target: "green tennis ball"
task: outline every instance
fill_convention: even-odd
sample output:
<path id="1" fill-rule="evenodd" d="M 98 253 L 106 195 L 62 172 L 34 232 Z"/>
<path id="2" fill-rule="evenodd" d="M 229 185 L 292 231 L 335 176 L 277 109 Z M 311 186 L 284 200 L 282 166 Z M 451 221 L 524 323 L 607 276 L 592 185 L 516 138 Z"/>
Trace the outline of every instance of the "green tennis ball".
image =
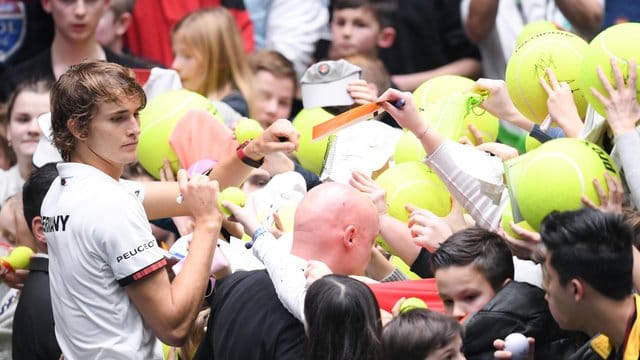
<path id="1" fill-rule="evenodd" d="M 240 188 L 231 186 L 233 187 L 228 187 L 221 191 L 218 197 L 218 206 L 220 210 L 224 215 L 228 216 L 232 215 L 231 211 L 221 204 L 224 200 L 242 207 L 246 204 L 246 194 Z"/>
<path id="2" fill-rule="evenodd" d="M 592 95 L 590 88 L 593 87 L 606 97 L 609 97 L 602 84 L 596 71 L 597 66 L 601 66 L 604 73 L 615 88 L 615 80 L 613 71 L 610 63 L 611 57 L 615 57 L 621 70 L 624 80 L 628 79 L 628 60 L 635 59 L 637 63 L 637 70 L 640 74 L 640 44 L 637 40 L 640 36 L 640 23 L 625 23 L 612 26 L 604 30 L 591 41 L 584 55 L 584 59 L 581 65 L 580 74 L 580 85 L 584 92 L 585 97 L 589 104 L 601 115 L 607 117 L 604 108 L 600 101 Z M 640 80 L 636 85 L 636 92 L 640 97 Z"/>
<path id="3" fill-rule="evenodd" d="M 576 210 L 582 207 L 581 196 L 585 195 L 596 204 L 600 203 L 599 196 L 593 185 L 593 179 L 597 178 L 605 193 L 609 191 L 604 175 L 606 171 L 614 178 L 619 178 L 619 173 L 608 154 L 598 146 L 585 140 L 570 138 L 562 138 L 546 142 L 536 149 L 518 157 L 505 162 L 505 173 L 510 189 L 511 197 L 516 203 L 522 216 L 535 231 L 539 231 L 540 225 L 544 217 L 552 211 L 563 211 Z"/>
<path id="4" fill-rule="evenodd" d="M 411 280 L 418 280 L 422 279 L 420 276 L 411 271 L 410 266 L 405 263 L 402 259 L 395 255 L 392 255 L 389 260 L 393 265 L 397 268 Z"/>
<path id="5" fill-rule="evenodd" d="M 27 269 L 30 264 L 30 260 L 33 253 L 32 249 L 26 246 L 18 246 L 12 250 L 7 260 L 10 266 L 14 269 Z"/>
<path id="6" fill-rule="evenodd" d="M 234 132 L 235 136 L 238 143 L 242 144 L 253 139 L 258 137 L 263 131 L 262 127 L 258 121 L 250 118 L 243 118 L 235 125 Z"/>
<path id="7" fill-rule="evenodd" d="M 564 31 L 550 31 L 535 36 L 523 42 L 512 54 L 507 64 L 505 79 L 509 94 L 515 106 L 525 117 L 537 123 L 542 123 L 548 114 L 547 103 L 548 95 L 538 80 L 543 77 L 548 81 L 546 69 L 551 68 L 559 82 L 567 82 L 571 89 L 580 117 L 584 118 L 587 105 L 583 89 L 580 83 L 580 66 L 589 45 L 577 35 Z"/>
<path id="8" fill-rule="evenodd" d="M 405 208 L 405 205 L 410 204 L 429 210 L 438 216 L 446 216 L 451 211 L 451 197 L 445 185 L 433 171 L 423 163 L 415 161 L 410 162 L 405 162 L 389 168 L 377 177 L 376 182 L 386 191 L 386 200 L 389 211 L 389 215 L 404 222 L 408 222 L 409 214 Z"/>
<path id="9" fill-rule="evenodd" d="M 397 141 L 394 150 L 393 159 L 396 164 L 412 161 L 420 161 L 426 156 L 426 152 L 421 142 L 416 137 L 413 133 L 405 129 L 400 136 Z"/>
<path id="10" fill-rule="evenodd" d="M 511 205 L 509 204 L 505 209 L 502 216 L 501 221 L 501 225 L 504 231 L 511 236 L 516 239 L 520 239 L 519 235 L 512 229 L 511 224 L 514 220 Z M 527 230 L 536 231 L 524 220 L 515 224 Z"/>
<path id="11" fill-rule="evenodd" d="M 197 93 L 182 89 L 169 91 L 157 96 L 148 102 L 144 109 L 140 111 L 140 135 L 137 149 L 138 159 L 144 169 L 157 179 L 160 179 L 160 171 L 164 165 L 164 158 L 168 159 L 174 172 L 179 169 L 179 161 L 175 152 L 169 143 L 170 136 L 177 123 L 189 110 L 202 109 L 209 112 L 220 119 L 218 111 L 212 103 L 205 97 Z"/>
<path id="12" fill-rule="evenodd" d="M 517 46 L 518 46 L 527 40 L 535 36 L 546 32 L 559 30 L 557 26 L 553 23 L 549 21 L 543 20 L 534 21 L 527 24 L 523 27 L 517 38 Z"/>
<path id="13" fill-rule="evenodd" d="M 422 83 L 412 94 L 415 104 L 419 107 L 423 107 L 429 104 L 432 104 L 453 94 L 463 93 L 469 91 L 473 86 L 475 82 L 468 78 L 456 75 L 444 75 L 440 76 L 434 77 Z"/>
<path id="14" fill-rule="evenodd" d="M 294 153 L 301 166 L 319 175 L 321 171 L 328 142 L 328 137 L 316 140 L 312 140 L 312 130 L 314 126 L 332 118 L 333 115 L 321 108 L 316 108 L 312 109 L 302 109 L 295 117 L 293 121 L 293 125 L 298 131 L 300 135 L 298 141 L 299 147 Z"/>
<path id="15" fill-rule="evenodd" d="M 428 307 L 426 303 L 421 299 L 416 297 L 409 297 L 402 301 L 399 308 L 399 313 L 402 314 L 415 309 L 427 309 Z"/>
<path id="16" fill-rule="evenodd" d="M 463 135 L 475 143 L 475 139 L 468 129 L 469 124 L 473 124 L 480 132 L 484 142 L 492 142 L 496 140 L 500 121 L 490 113 L 478 106 L 483 100 L 480 95 L 470 91 L 475 82 L 471 79 L 455 75 L 443 75 L 428 80 L 418 87 L 413 93 L 413 98 L 417 105 L 422 111 L 423 119 L 427 121 L 444 136 L 457 142 Z"/>

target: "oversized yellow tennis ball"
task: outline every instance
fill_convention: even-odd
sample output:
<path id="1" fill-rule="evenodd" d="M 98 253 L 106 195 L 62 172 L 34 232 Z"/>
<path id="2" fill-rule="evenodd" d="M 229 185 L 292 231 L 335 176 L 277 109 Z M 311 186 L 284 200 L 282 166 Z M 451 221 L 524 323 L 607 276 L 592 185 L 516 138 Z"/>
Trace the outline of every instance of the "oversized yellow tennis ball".
<path id="1" fill-rule="evenodd" d="M 636 40 L 640 38 L 640 23 L 625 23 L 609 27 L 596 36 L 590 43 L 585 53 L 580 72 L 580 85 L 584 90 L 584 95 L 591 106 L 602 116 L 606 116 L 603 105 L 591 94 L 590 87 L 596 88 L 602 95 L 609 97 L 602 85 L 596 70 L 597 66 L 601 66 L 604 73 L 615 88 L 615 80 L 613 71 L 610 62 L 611 57 L 615 57 L 621 70 L 625 81 L 628 77 L 628 61 L 632 59 L 636 60 L 637 66 L 637 70 L 640 74 L 640 43 Z M 640 82 L 638 80 L 636 92 L 640 96 Z"/>
<path id="2" fill-rule="evenodd" d="M 263 132 L 263 128 L 257 120 L 249 118 L 243 118 L 235 125 L 234 132 L 235 136 L 238 143 L 242 144 L 255 138 L 259 136 Z"/>
<path id="3" fill-rule="evenodd" d="M 311 109 L 302 109 L 295 117 L 293 121 L 293 126 L 301 133 L 298 141 L 299 145 L 298 150 L 293 153 L 303 167 L 319 175 L 321 172 L 328 141 L 328 136 L 318 140 L 312 140 L 312 130 L 314 126 L 332 118 L 333 115 L 321 108 L 315 108 Z"/>
<path id="4" fill-rule="evenodd" d="M 232 215 L 231 211 L 222 204 L 222 201 L 227 201 L 242 207 L 246 204 L 246 194 L 240 188 L 231 186 L 232 187 L 228 187 L 221 191 L 218 197 L 218 206 L 220 210 L 223 214 L 228 216 Z"/>
<path id="5" fill-rule="evenodd" d="M 515 223 L 514 218 L 511 206 L 509 203 L 503 212 L 501 220 L 501 225 L 505 232 L 514 238 L 520 239 L 519 235 L 512 229 L 511 224 L 513 222 L 517 225 L 527 230 L 536 231 L 524 220 Z"/>
<path id="6" fill-rule="evenodd" d="M 518 35 L 517 40 L 517 47 L 525 41 L 535 36 L 546 32 L 559 30 L 557 26 L 553 23 L 549 21 L 543 20 L 535 21 L 526 24 Z"/>
<path id="7" fill-rule="evenodd" d="M 7 260 L 10 266 L 14 269 L 27 269 L 30 264 L 30 260 L 33 253 L 32 249 L 26 246 L 16 246 L 11 252 Z"/>
<path id="8" fill-rule="evenodd" d="M 429 79 L 416 88 L 412 94 L 416 106 L 421 107 L 434 103 L 449 96 L 449 95 L 467 92 L 472 88 L 475 82 L 471 79 L 457 75 L 443 75 Z"/>
<path id="9" fill-rule="evenodd" d="M 451 211 L 451 197 L 446 187 L 435 173 L 423 163 L 414 161 L 412 162 L 405 162 L 389 168 L 377 177 L 375 181 L 385 190 L 389 214 L 395 218 L 404 222 L 408 222 L 409 214 L 405 208 L 405 205 L 410 204 L 429 210 L 438 216 L 446 216 Z"/>
<path id="10" fill-rule="evenodd" d="M 148 102 L 146 106 L 140 113 L 140 125 L 141 131 L 137 148 L 138 160 L 145 170 L 157 179 L 164 164 L 164 158 L 168 159 L 175 174 L 179 167 L 179 162 L 176 154 L 170 145 L 168 140 L 176 124 L 188 110 L 203 109 L 220 119 L 218 111 L 212 103 L 205 97 L 197 93 L 183 89 L 169 91 L 157 96 Z"/>
<path id="11" fill-rule="evenodd" d="M 410 266 L 405 263 L 402 259 L 395 255 L 392 255 L 389 260 L 390 262 L 411 280 L 417 280 L 422 279 L 421 277 L 410 270 Z"/>
<path id="12" fill-rule="evenodd" d="M 400 136 L 397 141 L 394 150 L 393 158 L 395 163 L 398 164 L 405 162 L 414 161 L 420 161 L 426 156 L 426 152 L 421 142 L 416 137 L 413 133 L 405 129 Z"/>
<path id="13" fill-rule="evenodd" d="M 457 142 L 463 135 L 475 143 L 475 139 L 468 129 L 468 124 L 473 124 L 481 133 L 483 142 L 492 142 L 496 140 L 500 121 L 490 113 L 478 106 L 484 98 L 480 95 L 470 91 L 475 82 L 465 77 L 454 75 L 444 75 L 427 80 L 413 92 L 414 101 L 422 111 L 423 118 L 431 124 L 442 135 Z"/>
<path id="14" fill-rule="evenodd" d="M 604 175 L 607 171 L 613 178 L 619 178 L 618 171 L 607 153 L 596 145 L 585 140 L 570 138 L 562 138 L 546 142 L 536 149 L 518 157 L 505 162 L 505 173 L 513 204 L 517 206 L 523 218 L 535 231 L 539 231 L 540 225 L 544 217 L 552 211 L 562 211 L 575 210 L 582 207 L 581 196 L 585 195 L 596 204 L 600 203 L 598 195 L 593 185 L 593 179 L 597 178 L 606 193 L 608 189 Z"/>
<path id="15" fill-rule="evenodd" d="M 584 118 L 586 111 L 587 103 L 584 96 L 584 92 L 579 80 L 580 66 L 588 45 L 583 39 L 576 35 L 565 31 L 551 31 L 536 35 L 518 46 L 508 61 L 505 79 L 509 94 L 516 108 L 526 117 L 536 123 L 542 123 L 548 114 L 547 103 L 548 96 L 538 79 L 542 77 L 548 80 L 546 69 L 551 68 L 559 82 L 567 82 L 571 89 L 580 117 Z"/>
<path id="16" fill-rule="evenodd" d="M 402 301 L 399 308 L 399 313 L 402 314 L 415 309 L 427 309 L 428 307 L 426 303 L 421 299 L 416 297 L 409 297 Z"/>

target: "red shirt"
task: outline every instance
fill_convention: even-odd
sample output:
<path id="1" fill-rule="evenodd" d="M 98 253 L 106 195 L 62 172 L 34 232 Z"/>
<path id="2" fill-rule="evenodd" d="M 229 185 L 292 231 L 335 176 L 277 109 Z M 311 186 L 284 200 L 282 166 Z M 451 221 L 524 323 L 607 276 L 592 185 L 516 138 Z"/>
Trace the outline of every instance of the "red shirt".
<path id="1" fill-rule="evenodd" d="M 135 55 L 155 61 L 167 67 L 171 65 L 173 58 L 170 33 L 174 25 L 187 14 L 200 8 L 206 7 L 225 6 L 233 15 L 240 30 L 245 50 L 248 54 L 254 50 L 253 25 L 242 1 L 232 0 L 137 0 L 132 16 L 132 21 L 125 38 L 130 52 Z"/>

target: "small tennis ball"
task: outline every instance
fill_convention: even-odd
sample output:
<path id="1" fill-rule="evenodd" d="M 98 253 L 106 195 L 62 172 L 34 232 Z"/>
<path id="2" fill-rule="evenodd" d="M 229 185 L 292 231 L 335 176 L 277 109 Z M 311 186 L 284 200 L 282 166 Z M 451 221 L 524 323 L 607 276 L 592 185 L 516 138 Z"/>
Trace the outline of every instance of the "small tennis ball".
<path id="1" fill-rule="evenodd" d="M 26 246 L 18 246 L 12 250 L 7 260 L 10 266 L 14 269 L 25 269 L 29 268 L 31 255 L 33 254 L 33 250 Z"/>
<path id="2" fill-rule="evenodd" d="M 518 46 L 529 39 L 535 36 L 546 32 L 559 30 L 557 26 L 553 23 L 549 21 L 543 20 L 538 21 L 534 21 L 529 23 L 523 27 L 517 38 L 517 46 Z"/>
<path id="3" fill-rule="evenodd" d="M 399 313 L 401 314 L 405 313 L 414 309 L 427 309 L 428 307 L 426 303 L 421 299 L 416 297 L 409 297 L 402 301 L 399 308 Z"/>
<path id="4" fill-rule="evenodd" d="M 520 333 L 511 333 L 504 339 L 505 343 L 505 348 L 503 349 L 512 353 L 512 360 L 523 360 L 527 358 L 529 350 L 529 343 L 527 337 Z"/>
<path id="5" fill-rule="evenodd" d="M 235 136 L 238 143 L 242 144 L 253 139 L 258 137 L 263 131 L 263 129 L 259 122 L 253 119 L 249 118 L 243 118 L 235 125 L 234 132 Z"/>
<path id="6" fill-rule="evenodd" d="M 301 166 L 319 175 L 321 171 L 328 143 L 328 137 L 316 140 L 312 140 L 312 130 L 314 126 L 332 118 L 333 115 L 321 108 L 315 108 L 313 109 L 302 109 L 295 117 L 293 121 L 293 125 L 300 134 L 298 151 L 293 152 Z"/>
<path id="7" fill-rule="evenodd" d="M 233 215 L 229 209 L 222 205 L 222 201 L 227 201 L 235 204 L 242 207 L 246 204 L 246 194 L 240 188 L 236 187 L 228 187 L 221 191 L 218 197 L 218 206 L 220 210 L 224 215 L 228 216 Z"/>
<path id="8" fill-rule="evenodd" d="M 593 87 L 606 97 L 609 97 L 602 84 L 596 71 L 597 66 L 601 66 L 604 74 L 615 88 L 614 74 L 610 63 L 611 57 L 615 57 L 621 70 L 624 80 L 628 79 L 628 61 L 632 59 L 636 59 L 637 70 L 640 74 L 640 42 L 633 40 L 640 38 L 640 23 L 634 23 L 630 22 L 612 26 L 604 30 L 591 41 L 584 55 L 584 60 L 581 65 L 580 74 L 580 82 L 586 99 L 593 108 L 601 115 L 607 117 L 603 106 L 597 98 L 591 93 L 590 88 Z M 640 95 L 640 80 L 636 85 L 636 93 Z"/>
<path id="9" fill-rule="evenodd" d="M 137 149 L 138 159 L 143 168 L 158 180 L 160 176 L 160 171 L 163 167 L 165 158 L 169 161 L 174 172 L 178 172 L 179 162 L 177 155 L 169 143 L 169 139 L 178 121 L 189 111 L 195 109 L 203 109 L 220 119 L 218 111 L 208 98 L 197 93 L 183 89 L 166 92 L 155 97 L 147 103 L 144 109 L 140 111 L 140 135 Z"/>
<path id="10" fill-rule="evenodd" d="M 542 123 L 548 114 L 547 102 L 548 95 L 540 83 L 540 77 L 545 78 L 548 83 L 547 68 L 551 68 L 559 82 L 565 82 L 570 86 L 580 117 L 584 119 L 587 105 L 584 95 L 587 91 L 580 85 L 580 67 L 588 46 L 587 42 L 578 36 L 569 32 L 561 31 L 550 31 L 535 36 L 523 42 L 514 52 L 508 60 L 505 77 L 508 92 L 516 108 L 526 117 L 537 124 Z"/>

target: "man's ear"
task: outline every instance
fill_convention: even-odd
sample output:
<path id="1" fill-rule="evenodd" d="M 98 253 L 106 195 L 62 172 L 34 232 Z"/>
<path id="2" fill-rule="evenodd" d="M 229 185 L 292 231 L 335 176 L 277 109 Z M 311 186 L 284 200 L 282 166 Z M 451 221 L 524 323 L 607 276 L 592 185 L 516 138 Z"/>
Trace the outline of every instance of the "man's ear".
<path id="1" fill-rule="evenodd" d="M 581 279 L 573 278 L 575 279 L 571 279 L 570 283 L 567 285 L 571 287 L 572 294 L 574 298 L 574 301 L 578 302 L 579 301 L 583 299 L 585 295 L 585 287 Z"/>
<path id="2" fill-rule="evenodd" d="M 395 28 L 391 27 L 386 27 L 384 28 L 383 28 L 378 36 L 378 39 L 377 44 L 379 48 L 388 48 L 392 46 L 395 40 L 396 36 L 396 32 Z"/>
<path id="3" fill-rule="evenodd" d="M 346 248 L 351 248 L 355 246 L 356 242 L 354 238 L 357 232 L 356 226 L 352 225 L 347 225 L 347 226 L 344 231 L 343 236 L 343 243 Z"/>
<path id="4" fill-rule="evenodd" d="M 77 119 L 73 118 L 70 118 L 67 122 L 67 126 L 71 134 L 76 138 L 80 140 L 82 140 L 86 139 L 87 135 L 86 130 L 81 130 L 78 123 Z"/>
<path id="5" fill-rule="evenodd" d="M 40 216 L 37 216 L 32 219 L 32 232 L 35 238 L 39 243 L 47 245 L 46 244 L 46 239 L 43 228 L 42 224 L 42 220 Z"/>

